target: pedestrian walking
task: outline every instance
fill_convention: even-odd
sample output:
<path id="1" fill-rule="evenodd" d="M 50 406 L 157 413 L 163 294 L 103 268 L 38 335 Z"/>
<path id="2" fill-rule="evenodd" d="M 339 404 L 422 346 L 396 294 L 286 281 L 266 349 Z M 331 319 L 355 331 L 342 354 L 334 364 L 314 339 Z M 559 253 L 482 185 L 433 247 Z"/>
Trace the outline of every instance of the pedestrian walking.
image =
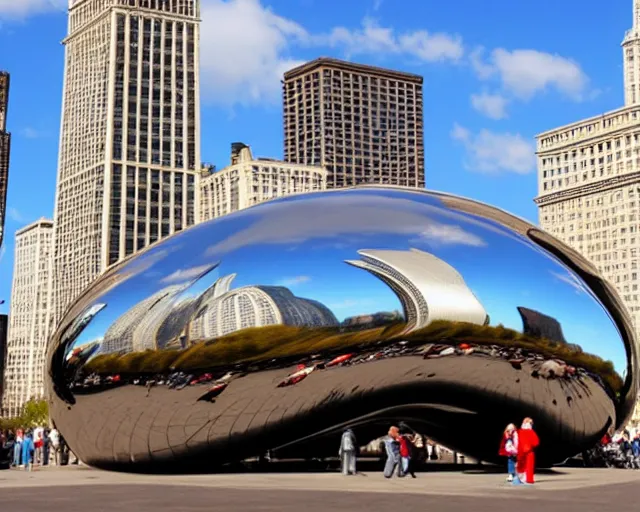
<path id="1" fill-rule="evenodd" d="M 384 470 L 384 474 L 385 478 L 392 478 L 394 471 L 399 464 L 400 460 L 399 437 L 399 428 L 393 425 L 389 430 L 384 442 L 387 457 Z"/>

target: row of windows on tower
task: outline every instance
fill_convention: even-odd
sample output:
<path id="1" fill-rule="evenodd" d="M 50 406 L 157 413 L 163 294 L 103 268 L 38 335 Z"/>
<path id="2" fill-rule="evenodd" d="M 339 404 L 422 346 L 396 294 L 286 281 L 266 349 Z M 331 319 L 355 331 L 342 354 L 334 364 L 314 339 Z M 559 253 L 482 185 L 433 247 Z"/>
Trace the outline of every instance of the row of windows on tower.
<path id="1" fill-rule="evenodd" d="M 176 22 L 155 20 L 119 15 L 117 22 L 117 35 L 113 154 L 115 160 L 137 161 L 159 165 L 181 167 L 185 165 L 194 170 L 196 157 L 195 128 L 195 80 L 194 29 L 192 25 Z M 140 27 L 143 31 L 143 49 L 138 49 Z M 126 45 L 127 32 L 130 44 Z M 173 41 L 177 46 L 173 52 Z M 127 110 L 125 127 L 125 106 Z"/>

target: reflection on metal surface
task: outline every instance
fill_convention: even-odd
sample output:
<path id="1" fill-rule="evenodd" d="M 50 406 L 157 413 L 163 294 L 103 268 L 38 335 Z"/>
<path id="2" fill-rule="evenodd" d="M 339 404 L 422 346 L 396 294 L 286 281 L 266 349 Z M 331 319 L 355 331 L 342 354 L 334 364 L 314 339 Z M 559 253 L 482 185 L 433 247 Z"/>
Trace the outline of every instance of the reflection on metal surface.
<path id="1" fill-rule="evenodd" d="M 184 471 L 210 469 L 224 463 L 264 454 L 302 457 L 333 454 L 343 429 L 350 426 L 363 442 L 381 436 L 391 424 L 402 421 L 443 444 L 483 460 L 492 460 L 504 425 L 532 416 L 542 440 L 539 454 L 543 464 L 561 460 L 596 442 L 609 427 L 621 425 L 632 410 L 638 388 L 635 345 L 629 320 L 616 293 L 581 256 L 537 228 L 500 210 L 466 199 L 411 189 L 368 186 L 283 198 L 190 228 L 111 268 L 76 301 L 49 343 L 48 362 L 52 418 L 74 451 L 89 464 L 113 469 Z"/>

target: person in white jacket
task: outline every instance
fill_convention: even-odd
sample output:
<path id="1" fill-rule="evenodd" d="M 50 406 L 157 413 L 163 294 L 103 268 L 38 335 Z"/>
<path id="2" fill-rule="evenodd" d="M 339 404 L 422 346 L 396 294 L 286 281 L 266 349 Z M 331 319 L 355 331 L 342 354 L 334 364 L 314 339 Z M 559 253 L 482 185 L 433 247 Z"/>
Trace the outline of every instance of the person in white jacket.
<path id="1" fill-rule="evenodd" d="M 339 453 L 341 464 L 341 470 L 343 475 L 356 475 L 357 445 L 355 435 L 351 429 L 346 429 L 342 435 Z"/>

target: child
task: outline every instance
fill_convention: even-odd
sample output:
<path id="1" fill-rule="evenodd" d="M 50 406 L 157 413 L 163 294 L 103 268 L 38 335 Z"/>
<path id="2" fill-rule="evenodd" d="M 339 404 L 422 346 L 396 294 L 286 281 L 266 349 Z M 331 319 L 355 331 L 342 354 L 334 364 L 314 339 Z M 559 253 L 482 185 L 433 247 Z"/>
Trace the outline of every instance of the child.
<path id="1" fill-rule="evenodd" d="M 515 478 L 517 481 L 516 466 L 516 461 L 518 453 L 518 433 L 514 424 L 509 424 L 506 428 L 502 437 L 499 453 L 499 455 L 507 458 L 507 465 L 508 473 L 507 482 L 513 482 Z"/>

